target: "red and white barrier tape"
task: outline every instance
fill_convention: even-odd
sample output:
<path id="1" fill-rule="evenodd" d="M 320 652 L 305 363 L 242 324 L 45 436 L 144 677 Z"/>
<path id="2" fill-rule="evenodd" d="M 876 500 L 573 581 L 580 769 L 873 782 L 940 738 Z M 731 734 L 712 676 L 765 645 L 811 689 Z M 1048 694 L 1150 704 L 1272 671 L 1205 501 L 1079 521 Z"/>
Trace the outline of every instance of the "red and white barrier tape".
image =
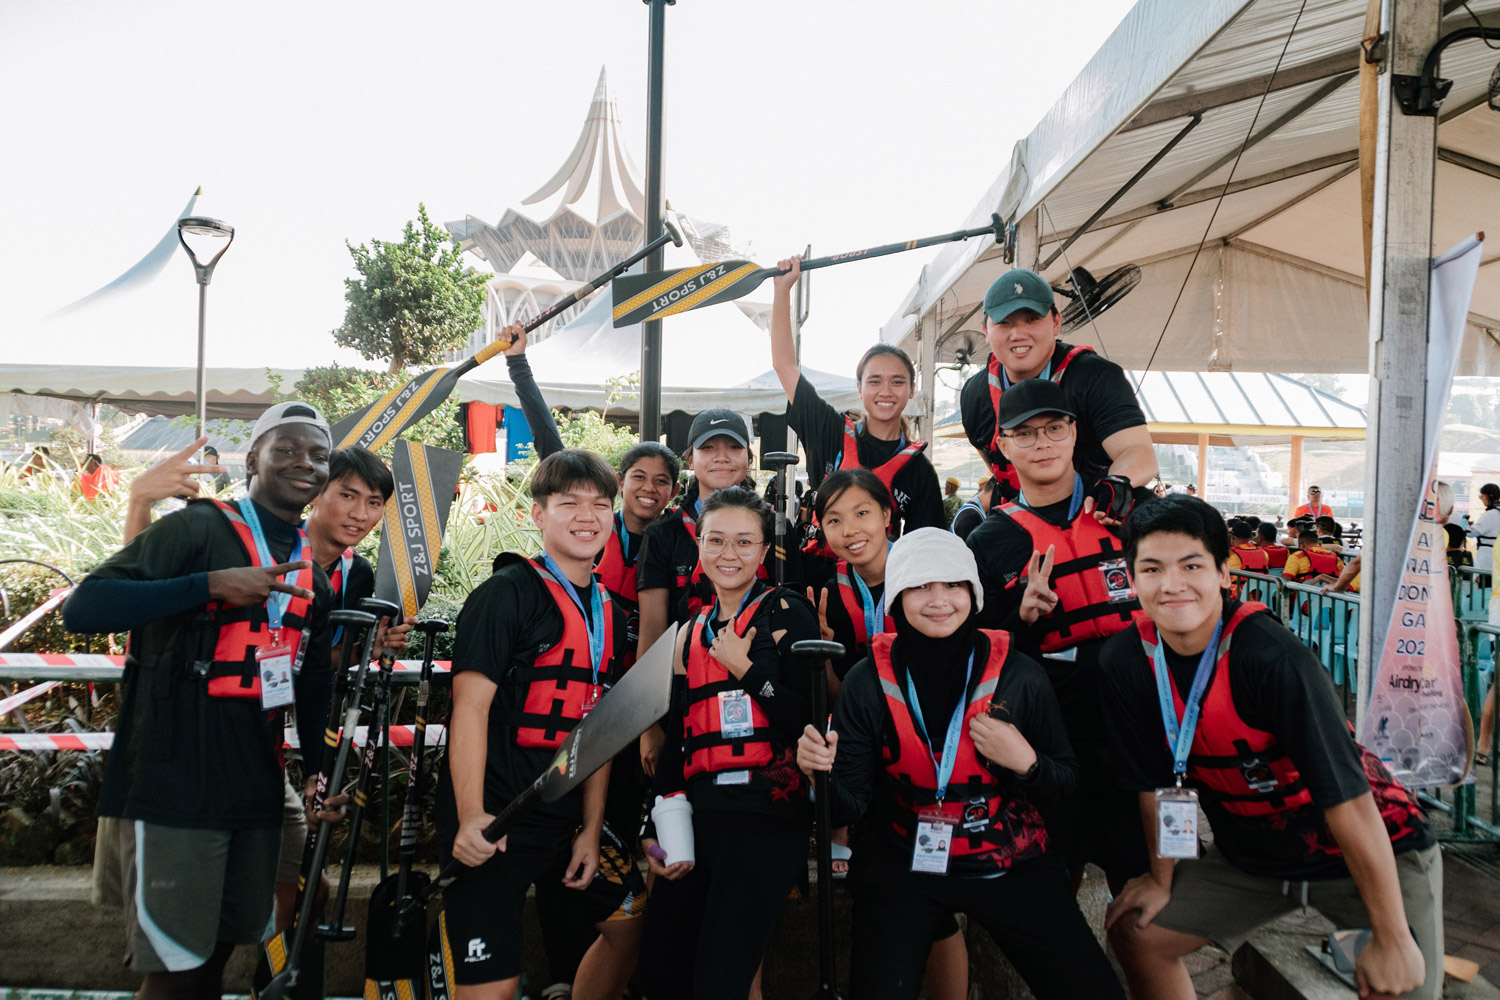
<path id="1" fill-rule="evenodd" d="M 53 681 L 47 681 L 0 700 L 0 716 L 3 716 L 57 686 L 61 682 Z"/>
<path id="2" fill-rule="evenodd" d="M 114 732 L 89 732 L 85 733 L 30 733 L 0 734 L 0 751 L 108 750 L 112 747 Z M 415 725 L 398 725 L 391 728 L 391 745 L 397 747 L 410 747 L 414 744 Z M 442 724 L 430 724 L 426 727 L 425 744 L 429 748 L 445 744 L 447 734 Z M 297 749 L 300 745 L 295 729 L 287 728 L 284 732 L 284 747 Z M 368 727 L 361 726 L 355 731 L 354 746 L 363 746 L 367 739 Z"/>

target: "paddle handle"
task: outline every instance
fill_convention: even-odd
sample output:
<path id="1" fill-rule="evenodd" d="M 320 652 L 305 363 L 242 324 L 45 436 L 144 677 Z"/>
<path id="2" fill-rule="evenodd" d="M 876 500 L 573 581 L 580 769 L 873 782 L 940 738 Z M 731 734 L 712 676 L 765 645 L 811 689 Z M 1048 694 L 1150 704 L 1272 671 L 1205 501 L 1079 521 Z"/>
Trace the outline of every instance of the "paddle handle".
<path id="1" fill-rule="evenodd" d="M 576 289 L 541 312 L 538 316 L 524 324 L 523 330 L 528 333 L 550 321 L 555 317 L 585 298 L 668 242 L 680 247 L 684 241 L 671 222 L 663 222 L 664 232 L 633 255 Z M 462 375 L 512 346 L 510 341 L 495 340 L 458 366 L 458 374 Z"/>
<path id="2" fill-rule="evenodd" d="M 815 823 L 817 842 L 819 957 L 820 989 L 818 996 L 835 997 L 835 951 L 832 888 L 832 853 L 831 848 L 832 814 L 828 772 L 818 770 L 813 776 Z M 842 657 L 845 648 L 840 643 L 824 640 L 803 640 L 792 644 L 792 654 L 807 659 L 811 677 L 811 699 L 815 729 L 827 736 L 827 680 L 825 662 L 830 658 Z"/>
<path id="3" fill-rule="evenodd" d="M 518 824 L 520 820 L 542 801 L 541 792 L 546 777 L 544 773 L 508 804 L 483 831 L 484 838 L 491 843 L 497 842 Z M 424 905 L 437 893 L 451 884 L 468 866 L 456 858 L 452 858 L 442 866 L 436 879 L 427 886 L 415 899 L 418 905 Z"/>
<path id="4" fill-rule="evenodd" d="M 886 245 L 808 260 L 801 262 L 801 271 L 808 271 L 853 261 L 898 253 L 945 243 L 961 241 L 984 235 L 993 235 L 998 243 L 1003 240 L 1004 224 L 997 214 L 992 214 L 992 221 L 988 226 Z M 774 274 L 785 274 L 786 270 L 771 268 L 768 272 Z"/>

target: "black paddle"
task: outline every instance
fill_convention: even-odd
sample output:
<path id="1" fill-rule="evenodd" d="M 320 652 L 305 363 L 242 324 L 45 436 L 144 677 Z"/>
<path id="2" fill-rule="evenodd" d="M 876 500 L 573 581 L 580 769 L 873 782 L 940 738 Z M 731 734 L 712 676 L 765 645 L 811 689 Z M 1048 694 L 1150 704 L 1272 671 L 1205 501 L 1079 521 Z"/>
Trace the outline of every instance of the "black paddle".
<path id="1" fill-rule="evenodd" d="M 339 449 L 357 445 L 373 450 L 380 448 L 437 407 L 452 391 L 460 377 L 510 347 L 510 342 L 497 340 L 456 366 L 430 369 L 357 411 L 338 420 L 332 427 L 332 436 Z M 667 222 L 661 235 L 637 252 L 551 305 L 522 327 L 528 333 L 546 323 L 670 241 L 680 248 L 683 239 L 673 225 Z"/>
<path id="2" fill-rule="evenodd" d="M 610 761 L 667 712 L 670 699 L 672 657 L 678 626 L 673 624 L 600 700 L 599 705 L 570 731 L 547 769 L 529 786 L 500 811 L 482 833 L 487 841 L 496 842 L 517 826 L 524 816 L 540 803 L 557 801 Z M 441 869 L 436 879 L 424 888 L 398 915 L 394 932 L 401 937 L 408 921 L 417 919 L 432 896 L 453 883 L 469 867 L 452 857 Z"/>
<path id="3" fill-rule="evenodd" d="M 765 279 L 786 272 L 775 267 L 761 267 L 747 260 L 725 260 L 683 268 L 616 277 L 612 282 L 613 326 L 621 327 L 739 298 L 756 289 Z M 1004 224 L 997 213 L 988 226 L 807 260 L 800 264 L 804 271 L 992 234 L 998 243 L 1003 241 Z"/>
<path id="4" fill-rule="evenodd" d="M 358 720 L 363 691 L 374 643 L 376 616 L 363 611 L 339 610 L 330 614 L 330 625 L 344 627 L 344 638 L 335 661 L 336 689 L 325 734 L 325 747 L 336 747 L 331 767 L 326 749 L 317 780 L 313 801 L 313 812 L 321 812 L 326 798 L 341 786 Z M 313 927 L 316 891 L 325 864 L 332 832 L 332 824 L 320 822 L 310 828 L 298 887 L 290 940 L 281 956 L 284 960 L 279 969 L 274 959 L 270 965 L 275 974 L 257 996 L 259 1000 L 282 1000 L 298 982 L 302 957 Z M 358 668 L 351 683 L 347 666 L 355 631 L 365 628 Z M 341 702 L 344 706 L 341 731 L 339 727 Z M 272 940 L 273 947 L 280 941 L 279 937 Z"/>
<path id="5" fill-rule="evenodd" d="M 365 996 L 387 1000 L 420 997 L 426 980 L 425 913 L 416 914 L 402 924 L 403 935 L 396 936 L 397 915 L 415 902 L 413 898 L 431 881 L 425 872 L 413 872 L 418 830 L 422 818 L 423 778 L 422 756 L 425 748 L 426 716 L 436 636 L 451 628 L 446 621 L 431 619 L 417 622 L 413 629 L 425 636 L 425 647 L 416 699 L 416 720 L 408 773 L 408 792 L 402 822 L 398 873 L 381 880 L 372 892 L 367 913 L 365 957 Z"/>
<path id="6" fill-rule="evenodd" d="M 341 870 L 332 913 L 327 922 L 319 925 L 316 932 L 323 941 L 350 941 L 357 936 L 357 928 L 343 924 L 351 875 L 355 860 L 365 810 L 376 784 L 379 769 L 375 766 L 379 746 L 385 739 L 392 676 L 395 660 L 395 649 L 384 648 L 379 659 L 379 670 L 372 694 L 366 740 L 361 757 L 361 767 L 352 801 L 345 858 Z M 361 599 L 360 608 L 393 626 L 401 622 L 401 607 L 391 602 L 372 597 Z"/>
<path id="7" fill-rule="evenodd" d="M 832 887 L 833 882 L 831 844 L 831 803 L 828 790 L 828 772 L 819 770 L 813 776 L 817 849 L 820 986 L 814 995 L 821 1000 L 839 1000 L 835 979 L 835 953 Z M 807 658 L 812 679 L 811 699 L 815 727 L 826 737 L 828 729 L 826 660 L 843 658 L 845 651 L 844 646 L 836 642 L 818 639 L 796 641 L 791 648 L 792 655 Z"/>
<path id="8" fill-rule="evenodd" d="M 768 453 L 764 456 L 765 464 L 775 471 L 778 502 L 775 513 L 775 561 L 776 583 L 779 586 L 785 583 L 787 555 L 786 540 L 788 522 L 786 512 L 790 509 L 789 496 L 787 492 L 787 468 L 798 464 L 799 456 L 795 453 L 778 451 Z"/>

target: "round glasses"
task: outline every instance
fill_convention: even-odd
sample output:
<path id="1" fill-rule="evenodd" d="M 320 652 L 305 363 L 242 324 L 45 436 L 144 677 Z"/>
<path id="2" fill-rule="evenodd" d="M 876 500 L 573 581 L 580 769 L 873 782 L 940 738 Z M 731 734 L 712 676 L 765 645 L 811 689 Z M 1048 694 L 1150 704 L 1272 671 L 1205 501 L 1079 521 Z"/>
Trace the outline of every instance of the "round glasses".
<path id="1" fill-rule="evenodd" d="M 742 558 L 754 555 L 766 543 L 747 538 L 728 539 L 722 536 L 708 536 L 701 540 L 701 548 L 704 553 L 711 555 L 716 555 L 722 552 L 727 548 L 731 548 L 734 553 Z"/>
<path id="2" fill-rule="evenodd" d="M 1044 434 L 1049 441 L 1060 442 L 1067 438 L 1073 421 L 1066 419 L 1060 419 L 1047 423 L 1040 428 L 1022 427 L 1001 435 L 1014 441 L 1019 448 L 1028 449 L 1034 446 L 1038 439 L 1038 434 Z"/>

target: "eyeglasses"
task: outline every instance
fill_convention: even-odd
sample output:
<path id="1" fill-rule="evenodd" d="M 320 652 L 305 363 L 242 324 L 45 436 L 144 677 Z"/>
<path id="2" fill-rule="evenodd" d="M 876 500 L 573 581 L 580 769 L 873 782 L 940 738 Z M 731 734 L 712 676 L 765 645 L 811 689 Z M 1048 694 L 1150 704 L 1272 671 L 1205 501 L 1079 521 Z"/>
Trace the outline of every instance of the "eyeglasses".
<path id="1" fill-rule="evenodd" d="M 1311 489 L 1308 491 L 1309 495 L 1321 495 L 1321 491 L 1318 489 Z"/>
<path id="2" fill-rule="evenodd" d="M 711 555 L 716 555 L 724 551 L 727 545 L 732 547 L 734 554 L 742 558 L 754 555 L 765 543 L 747 538 L 728 539 L 722 536 L 709 536 L 703 538 L 700 543 L 703 553 Z"/>
<path id="3" fill-rule="evenodd" d="M 1002 435 L 1014 441 L 1019 448 L 1026 449 L 1033 447 L 1038 439 L 1038 433 L 1044 433 L 1047 439 L 1056 442 L 1065 441 L 1070 431 L 1072 421 L 1068 419 L 1061 419 L 1047 423 L 1042 428 L 1022 427 Z"/>

